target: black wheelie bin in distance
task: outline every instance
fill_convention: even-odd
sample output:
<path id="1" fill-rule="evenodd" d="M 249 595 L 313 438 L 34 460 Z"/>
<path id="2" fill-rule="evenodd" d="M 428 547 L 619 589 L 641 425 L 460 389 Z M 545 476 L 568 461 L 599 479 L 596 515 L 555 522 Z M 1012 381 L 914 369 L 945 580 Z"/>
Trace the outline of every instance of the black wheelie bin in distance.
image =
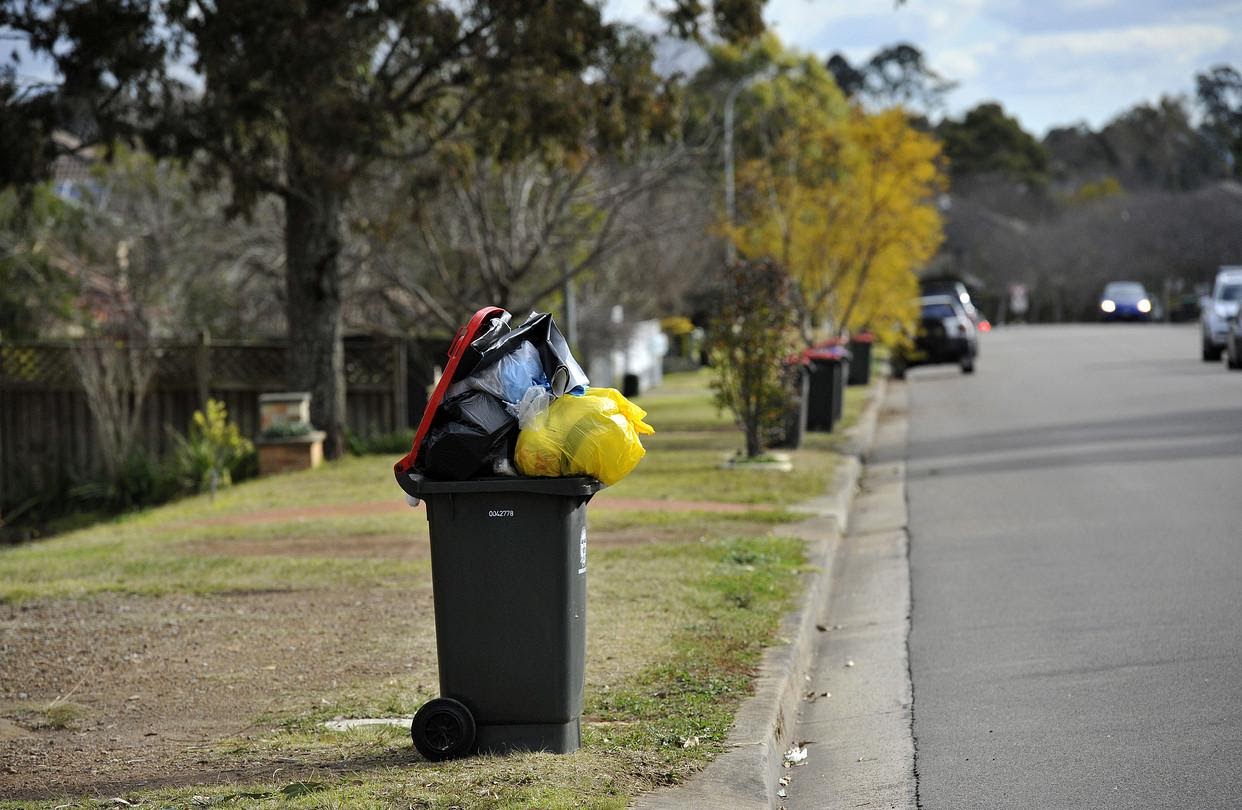
<path id="1" fill-rule="evenodd" d="M 848 345 L 848 349 L 850 353 L 850 363 L 847 384 L 851 386 L 866 385 L 870 384 L 873 345 L 875 340 L 874 335 L 868 332 L 863 332 L 852 337 Z"/>
<path id="2" fill-rule="evenodd" d="M 500 478 L 463 481 L 433 481 L 408 473 L 400 483 L 406 493 L 425 501 L 429 522 L 440 694 L 416 713 L 411 732 L 417 750 L 432 761 L 472 754 L 535 749 L 567 754 L 579 748 L 584 689 L 588 502 L 604 485 L 592 478 Z"/>
<path id="3" fill-rule="evenodd" d="M 809 361 L 799 355 L 786 361 L 783 367 L 783 373 L 787 375 L 788 401 L 786 405 L 782 437 L 772 446 L 784 449 L 797 449 L 801 447 L 807 430 L 810 398 L 810 378 Z"/>
<path id="4" fill-rule="evenodd" d="M 843 415 L 843 401 L 849 365 L 849 353 L 842 345 L 824 344 L 804 352 L 809 362 L 810 379 L 807 429 L 813 431 L 830 432 Z"/>

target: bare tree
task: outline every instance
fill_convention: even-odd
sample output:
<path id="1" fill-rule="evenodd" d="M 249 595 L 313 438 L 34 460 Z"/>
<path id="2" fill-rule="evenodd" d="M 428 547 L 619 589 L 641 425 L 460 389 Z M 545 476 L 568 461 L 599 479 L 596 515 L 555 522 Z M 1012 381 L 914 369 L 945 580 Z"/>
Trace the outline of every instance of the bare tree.
<path id="1" fill-rule="evenodd" d="M 505 166 L 489 159 L 468 163 L 455 179 L 444 186 L 433 204 L 417 208 L 406 218 L 394 219 L 391 212 L 399 209 L 403 187 L 394 181 L 381 186 L 388 196 L 378 195 L 357 215 L 362 241 L 352 247 L 359 270 L 354 287 L 361 300 L 382 300 L 389 316 L 408 328 L 434 323 L 448 330 L 455 329 L 469 313 L 483 305 L 499 305 L 519 313 L 545 304 L 550 297 L 559 295 L 565 283 L 598 272 L 603 277 L 614 274 L 622 255 L 666 236 L 696 228 L 701 239 L 707 202 L 673 207 L 663 205 L 664 194 L 685 181 L 694 165 L 692 152 L 682 145 L 651 151 L 628 164 L 591 159 L 578 164 L 551 165 L 535 155 Z"/>
<path id="2" fill-rule="evenodd" d="M 73 360 L 92 415 L 101 461 L 109 483 L 118 483 L 126 461 L 136 452 L 144 404 L 159 362 L 151 346 L 156 339 L 179 336 L 209 325 L 215 316 L 226 311 L 233 317 L 247 305 L 237 294 L 279 251 L 279 238 L 264 241 L 258 219 L 249 226 L 224 223 L 222 195 L 195 197 L 187 172 L 139 153 L 124 152 L 107 171 L 96 174 L 90 184 L 81 189 L 80 198 L 50 247 L 54 263 L 78 284 L 79 320 L 71 327 L 88 337 L 75 348 Z"/>
<path id="3" fill-rule="evenodd" d="M 144 405 L 158 360 L 147 343 L 143 340 L 98 338 L 75 344 L 72 357 L 84 391 L 95 428 L 95 435 L 104 474 L 109 482 L 118 482 L 125 462 L 134 453 Z"/>

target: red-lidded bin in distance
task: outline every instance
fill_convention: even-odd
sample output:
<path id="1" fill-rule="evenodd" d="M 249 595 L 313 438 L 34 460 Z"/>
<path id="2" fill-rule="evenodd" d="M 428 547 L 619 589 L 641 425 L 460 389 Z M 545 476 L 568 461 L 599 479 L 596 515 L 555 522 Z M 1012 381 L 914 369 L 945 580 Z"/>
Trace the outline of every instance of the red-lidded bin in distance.
<path id="1" fill-rule="evenodd" d="M 809 362 L 810 379 L 807 430 L 830 432 L 843 413 L 843 399 L 850 358 L 848 350 L 837 340 L 824 342 L 808 350 L 804 353 Z"/>

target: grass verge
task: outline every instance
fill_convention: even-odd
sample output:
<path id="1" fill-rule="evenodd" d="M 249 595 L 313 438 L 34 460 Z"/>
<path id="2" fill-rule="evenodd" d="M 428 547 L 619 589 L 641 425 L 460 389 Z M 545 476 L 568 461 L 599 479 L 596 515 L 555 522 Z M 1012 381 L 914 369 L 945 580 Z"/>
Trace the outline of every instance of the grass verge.
<path id="1" fill-rule="evenodd" d="M 306 807 L 623 807 L 637 794 L 684 779 L 720 751 L 738 704 L 749 694 L 755 668 L 801 587 L 804 560 L 801 542 L 769 535 L 768 527 L 793 518 L 786 506 L 825 491 L 835 468 L 834 437 L 814 436 L 793 456 L 794 474 L 721 470 L 720 464 L 741 442 L 740 433 L 712 405 L 704 374 L 672 376 L 661 390 L 639 400 L 659 432 L 648 440 L 649 455 L 629 479 L 597 496 L 591 511 L 592 568 L 589 580 L 587 685 L 583 749 L 570 756 L 530 754 L 431 764 L 417 758 L 405 729 L 378 726 L 340 734 L 322 728 L 324 719 L 408 714 L 434 693 L 434 659 L 381 676 L 286 691 L 252 719 L 253 732 L 214 742 L 196 768 L 211 779 L 187 776 L 169 789 L 167 774 L 117 790 L 124 801 L 143 806 Z M 398 603 L 413 582 L 426 589 L 431 575 L 428 560 L 393 550 L 426 542 L 422 514 L 332 514 L 321 512 L 325 504 L 355 505 L 399 498 L 389 472 L 392 458 L 351 458 L 312 472 L 255 481 L 226 491 L 213 502 L 195 498 L 27 547 L 0 552 L 0 602 L 88 599 L 105 591 L 140 598 L 180 593 L 212 596 L 281 590 L 320 592 L 355 588 L 382 589 Z M 746 511 L 609 508 L 609 501 L 632 498 L 750 504 Z M 72 717 L 45 718 L 41 728 L 71 733 L 80 715 L 107 711 L 85 699 Z M 96 807 L 94 800 L 64 798 L 2 807 Z M 409 648 L 433 649 L 434 629 L 427 621 Z M 864 402 L 857 389 L 847 392 L 847 423 Z M 367 654 L 360 644 L 344 638 L 342 656 Z M 50 745 L 78 744 L 52 735 Z"/>

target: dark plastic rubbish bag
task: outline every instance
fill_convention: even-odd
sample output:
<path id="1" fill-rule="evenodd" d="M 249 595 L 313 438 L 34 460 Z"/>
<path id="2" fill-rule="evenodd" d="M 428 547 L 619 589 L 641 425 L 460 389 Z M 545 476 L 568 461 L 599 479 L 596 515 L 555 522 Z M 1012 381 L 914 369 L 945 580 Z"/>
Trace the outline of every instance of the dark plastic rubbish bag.
<path id="1" fill-rule="evenodd" d="M 420 459 L 427 476 L 434 479 L 461 481 L 485 472 L 491 461 L 499 454 L 508 455 L 510 441 L 515 435 L 517 421 L 497 398 L 483 391 L 469 391 L 445 400 L 425 441 Z"/>

